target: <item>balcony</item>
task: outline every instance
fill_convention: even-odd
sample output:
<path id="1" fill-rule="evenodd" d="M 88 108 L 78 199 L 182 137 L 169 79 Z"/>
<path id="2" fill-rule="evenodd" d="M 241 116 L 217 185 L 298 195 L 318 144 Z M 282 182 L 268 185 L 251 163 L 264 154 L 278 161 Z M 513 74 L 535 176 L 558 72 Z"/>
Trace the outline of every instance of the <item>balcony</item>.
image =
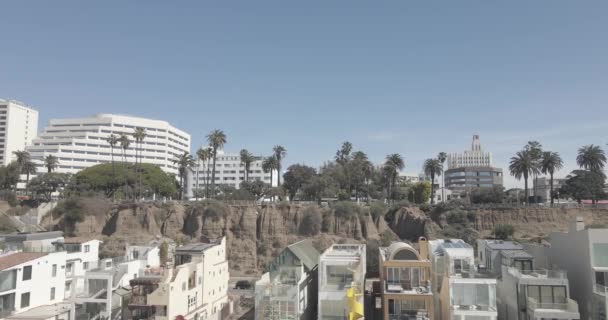
<path id="1" fill-rule="evenodd" d="M 540 269 L 536 270 L 520 270 L 514 267 L 509 267 L 508 272 L 514 276 L 519 278 L 540 279 L 567 279 L 565 271 L 555 270 Z"/>
<path id="2" fill-rule="evenodd" d="M 416 311 L 405 311 L 401 314 L 389 314 L 388 319 L 391 320 L 431 320 L 428 315 L 428 312 L 425 310 L 420 310 Z"/>
<path id="3" fill-rule="evenodd" d="M 427 281 L 425 286 L 420 285 L 416 286 L 412 285 L 411 281 L 389 282 L 383 280 L 384 289 L 385 287 L 385 292 L 391 294 L 395 293 L 399 294 L 422 295 L 432 295 L 430 288 L 430 281 Z"/>
<path id="4" fill-rule="evenodd" d="M 600 284 L 595 284 L 594 291 L 597 294 L 601 295 L 605 297 L 608 297 L 608 287 Z"/>
<path id="5" fill-rule="evenodd" d="M 535 318 L 567 319 L 580 318 L 578 307 L 578 305 L 573 299 L 568 299 L 563 302 L 539 302 L 534 298 L 528 296 L 527 303 L 528 313 Z M 558 315 L 563 315 L 559 318 Z"/>

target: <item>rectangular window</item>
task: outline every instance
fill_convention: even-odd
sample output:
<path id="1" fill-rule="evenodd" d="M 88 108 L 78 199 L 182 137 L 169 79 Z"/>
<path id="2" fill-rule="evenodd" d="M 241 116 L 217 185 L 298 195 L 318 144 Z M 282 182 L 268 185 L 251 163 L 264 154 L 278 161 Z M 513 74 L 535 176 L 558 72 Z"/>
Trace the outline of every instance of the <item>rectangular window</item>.
<path id="1" fill-rule="evenodd" d="M 50 299 L 51 301 L 55 300 L 55 287 L 51 287 L 50 295 Z"/>
<path id="2" fill-rule="evenodd" d="M 25 266 L 23 269 L 23 274 L 22 279 L 23 281 L 30 280 L 32 277 L 32 266 Z"/>
<path id="3" fill-rule="evenodd" d="M 84 252 L 90 252 L 90 245 L 85 245 L 84 248 Z"/>
<path id="4" fill-rule="evenodd" d="M 57 273 L 57 264 L 53 264 L 52 267 L 52 277 L 56 277 Z"/>
<path id="5" fill-rule="evenodd" d="M 21 308 L 24 308 L 29 307 L 30 303 L 30 293 L 28 292 L 26 293 L 22 293 L 21 296 L 21 305 L 20 303 Z"/>
<path id="6" fill-rule="evenodd" d="M 597 243 L 593 244 L 593 266 L 596 267 L 608 267 L 608 243 Z"/>
<path id="7" fill-rule="evenodd" d="M 88 262 L 83 262 L 83 268 L 84 270 L 88 270 Z"/>

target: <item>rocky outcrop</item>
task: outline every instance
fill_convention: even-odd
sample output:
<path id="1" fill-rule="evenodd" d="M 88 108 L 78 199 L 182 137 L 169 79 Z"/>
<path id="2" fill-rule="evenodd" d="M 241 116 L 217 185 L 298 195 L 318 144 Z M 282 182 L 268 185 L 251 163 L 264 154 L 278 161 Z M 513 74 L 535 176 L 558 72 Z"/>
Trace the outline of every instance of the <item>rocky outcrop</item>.
<path id="1" fill-rule="evenodd" d="M 427 224 L 431 222 L 426 214 L 418 208 L 414 207 L 402 207 L 388 216 L 390 228 L 394 231 L 397 236 L 402 239 L 406 239 L 412 241 L 416 241 L 421 236 L 426 235 L 425 228 Z"/>

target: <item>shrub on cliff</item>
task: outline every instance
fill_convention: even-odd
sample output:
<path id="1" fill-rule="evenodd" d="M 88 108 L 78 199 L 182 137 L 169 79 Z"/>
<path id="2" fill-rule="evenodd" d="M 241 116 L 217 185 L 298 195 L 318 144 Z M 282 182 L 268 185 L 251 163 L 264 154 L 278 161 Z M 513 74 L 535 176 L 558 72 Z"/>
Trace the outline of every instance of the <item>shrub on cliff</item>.
<path id="1" fill-rule="evenodd" d="M 226 218 L 229 214 L 230 210 L 228 206 L 224 203 L 220 201 L 212 199 L 208 199 L 203 201 L 197 202 L 193 205 L 192 210 L 196 215 L 201 215 L 205 219 L 213 219 L 213 221 L 217 221 L 222 218 Z"/>
<path id="2" fill-rule="evenodd" d="M 384 217 L 388 210 L 387 206 L 384 203 L 380 202 L 375 202 L 371 204 L 370 205 L 369 210 L 372 217 L 375 221 L 378 217 Z"/>
<path id="3" fill-rule="evenodd" d="M 355 203 L 348 201 L 340 201 L 335 203 L 334 203 L 332 207 L 334 211 L 334 213 L 337 218 L 348 219 L 353 219 L 360 216 L 363 212 L 361 207 Z"/>
<path id="4" fill-rule="evenodd" d="M 514 233 L 515 229 L 512 225 L 504 224 L 506 225 L 498 225 L 494 227 L 493 232 L 494 235 L 496 239 L 506 240 L 510 238 L 511 238 Z"/>
<path id="5" fill-rule="evenodd" d="M 318 207 L 311 206 L 306 206 L 302 211 L 303 217 L 299 227 L 300 234 L 307 236 L 313 236 L 319 234 L 321 230 L 322 220 L 322 215 Z"/>

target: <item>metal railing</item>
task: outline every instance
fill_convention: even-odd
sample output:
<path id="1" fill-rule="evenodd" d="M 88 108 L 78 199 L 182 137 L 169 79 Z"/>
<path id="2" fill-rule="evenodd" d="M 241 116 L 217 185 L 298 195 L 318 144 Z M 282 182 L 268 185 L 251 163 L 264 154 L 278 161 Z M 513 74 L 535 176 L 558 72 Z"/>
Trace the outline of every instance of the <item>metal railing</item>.
<path id="1" fill-rule="evenodd" d="M 431 289 L 430 291 L 431 286 L 430 281 L 422 281 L 418 284 L 415 285 L 410 282 L 412 281 L 388 282 L 385 280 L 383 283 L 386 292 L 393 292 L 413 294 L 431 294 Z"/>
<path id="2" fill-rule="evenodd" d="M 561 310 L 570 312 L 574 313 L 578 313 L 578 305 L 573 299 L 568 299 L 564 302 L 540 302 L 532 297 L 527 297 L 527 304 L 528 308 L 532 311 L 539 309 L 544 309 Z"/>
<path id="3" fill-rule="evenodd" d="M 481 304 L 472 304 L 468 305 L 460 304 L 455 304 L 457 305 L 452 305 L 452 310 L 457 311 L 461 310 L 469 312 L 470 311 L 486 311 L 484 312 L 491 311 L 497 311 L 496 306 L 485 305 Z"/>
<path id="4" fill-rule="evenodd" d="M 537 269 L 535 270 L 520 270 L 514 267 L 508 267 L 508 272 L 517 277 L 524 277 L 524 276 L 537 278 L 542 279 L 540 278 L 561 279 L 566 279 L 566 274 L 564 271 L 558 270 Z"/>
<path id="5" fill-rule="evenodd" d="M 595 293 L 608 297 L 608 287 L 600 284 L 595 284 Z"/>

